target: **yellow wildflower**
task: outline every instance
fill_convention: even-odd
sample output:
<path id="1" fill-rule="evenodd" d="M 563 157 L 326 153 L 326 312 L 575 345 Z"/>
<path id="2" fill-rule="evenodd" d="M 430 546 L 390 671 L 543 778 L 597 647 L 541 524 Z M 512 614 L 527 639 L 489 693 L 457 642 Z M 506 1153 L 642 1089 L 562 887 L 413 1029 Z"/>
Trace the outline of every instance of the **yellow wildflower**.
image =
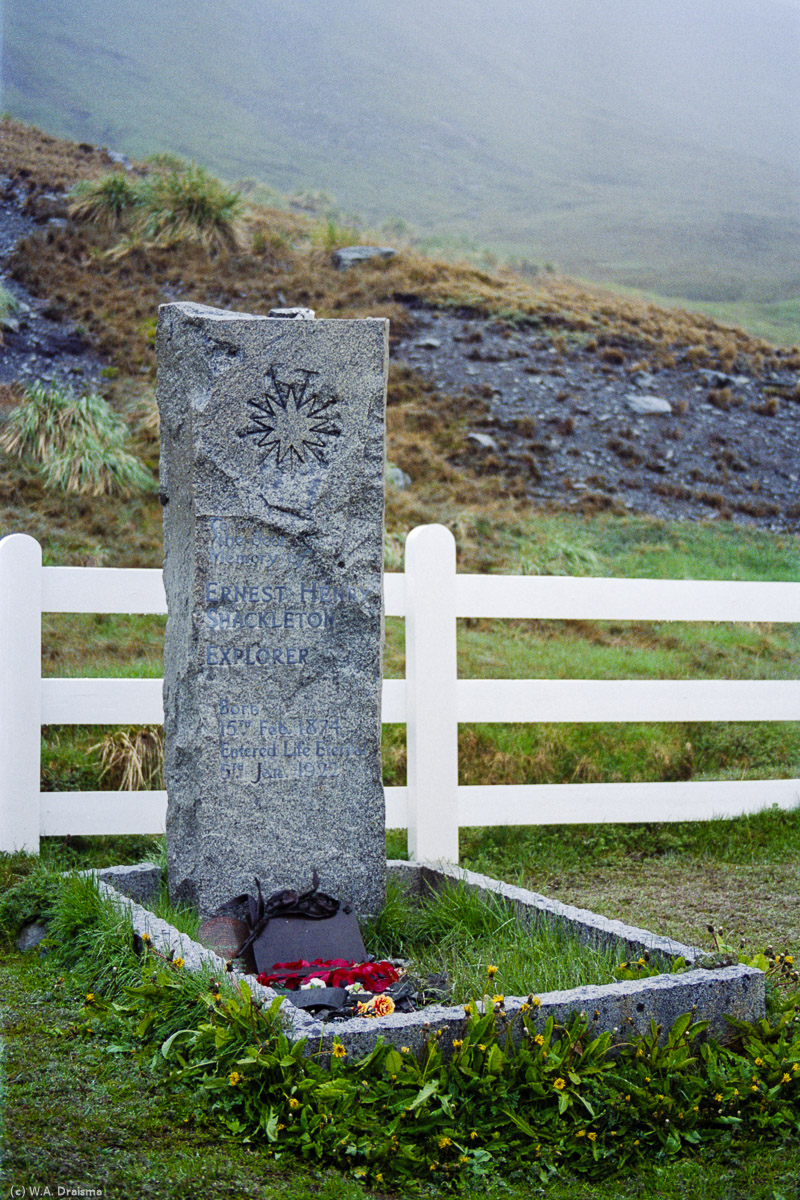
<path id="1" fill-rule="evenodd" d="M 786 1083 L 791 1082 L 791 1075 L 787 1073 L 784 1073 L 781 1080 L 781 1083 Z"/>
<path id="2" fill-rule="evenodd" d="M 443 1136 L 438 1139 L 438 1145 L 441 1150 L 452 1145 L 452 1139 L 447 1136 Z"/>
<path id="3" fill-rule="evenodd" d="M 532 1005 L 537 1008 L 541 1006 L 541 1001 L 539 997 L 533 997 L 531 1001 Z"/>
<path id="4" fill-rule="evenodd" d="M 177 969 L 181 969 L 184 965 L 184 960 L 181 956 L 173 960 L 173 966 Z"/>
<path id="5" fill-rule="evenodd" d="M 537 1034 L 534 1039 L 535 1044 L 542 1046 L 545 1040 L 542 1034 Z"/>
<path id="6" fill-rule="evenodd" d="M 487 974 L 490 979 L 494 978 L 498 972 L 499 968 L 495 965 L 489 964 L 487 967 Z"/>
<path id="7" fill-rule="evenodd" d="M 463 1039 L 454 1039 L 452 1042 L 452 1047 L 455 1049 L 460 1049 L 463 1045 Z"/>
<path id="8" fill-rule="evenodd" d="M 492 1001 L 493 1004 L 500 1004 L 500 1005 L 504 1004 L 504 994 L 497 994 L 493 996 Z"/>
<path id="9" fill-rule="evenodd" d="M 586 1131 L 582 1129 L 576 1132 L 576 1137 L 579 1138 L 586 1136 Z"/>
<path id="10" fill-rule="evenodd" d="M 597 1137 L 597 1135 L 595 1131 L 590 1131 L 587 1136 L 590 1141 L 595 1141 Z"/>
<path id="11" fill-rule="evenodd" d="M 757 1057 L 754 1061 L 754 1062 L 757 1067 L 761 1067 L 764 1065 L 763 1061 L 764 1060 L 759 1057 Z"/>
<path id="12" fill-rule="evenodd" d="M 86 994 L 86 1003 L 93 1003 L 95 1000 L 95 994 L 91 992 Z"/>
<path id="13" fill-rule="evenodd" d="M 229 1074 L 229 1084 L 232 1086 L 236 1086 L 240 1082 L 241 1076 L 237 1071 L 234 1071 Z"/>
<path id="14" fill-rule="evenodd" d="M 471 1140 L 475 1140 L 479 1137 L 478 1133 L 474 1130 L 472 1130 L 469 1135 L 469 1136 Z"/>
<path id="15" fill-rule="evenodd" d="M 554 1081 L 554 1088 L 559 1091 L 564 1089 L 566 1086 L 566 1082 L 563 1078 L 559 1077 Z"/>
<path id="16" fill-rule="evenodd" d="M 296 1109 L 300 1107 L 300 1103 L 296 1097 L 292 1097 L 289 1101 L 289 1107 L 292 1109 Z"/>
<path id="17" fill-rule="evenodd" d="M 339 1042 L 335 1042 L 332 1048 L 332 1055 L 336 1058 L 342 1058 L 346 1056 L 347 1052 L 346 1048 Z"/>
<path id="18" fill-rule="evenodd" d="M 406 1054 L 410 1053 L 410 1048 L 407 1046 L 402 1046 L 401 1049 L 401 1054 Z"/>
<path id="19" fill-rule="evenodd" d="M 718 1093 L 716 1093 L 714 1097 L 715 1101 L 719 1103 L 723 1100 L 722 1094 Z"/>

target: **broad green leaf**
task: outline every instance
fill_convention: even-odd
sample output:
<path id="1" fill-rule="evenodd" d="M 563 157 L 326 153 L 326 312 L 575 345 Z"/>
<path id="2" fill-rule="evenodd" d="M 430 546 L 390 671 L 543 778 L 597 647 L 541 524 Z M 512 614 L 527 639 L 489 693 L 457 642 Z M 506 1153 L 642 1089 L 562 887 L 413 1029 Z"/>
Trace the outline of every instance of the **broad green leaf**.
<path id="1" fill-rule="evenodd" d="M 434 1080 L 426 1083 L 421 1089 L 410 1105 L 407 1106 L 410 1111 L 414 1111 L 423 1104 L 431 1096 L 438 1092 L 439 1084 L 439 1080 Z"/>
<path id="2" fill-rule="evenodd" d="M 195 1031 L 191 1029 L 186 1028 L 174 1032 L 161 1046 L 161 1056 L 166 1059 L 174 1042 L 178 1039 L 186 1036 L 190 1036 L 194 1035 Z"/>

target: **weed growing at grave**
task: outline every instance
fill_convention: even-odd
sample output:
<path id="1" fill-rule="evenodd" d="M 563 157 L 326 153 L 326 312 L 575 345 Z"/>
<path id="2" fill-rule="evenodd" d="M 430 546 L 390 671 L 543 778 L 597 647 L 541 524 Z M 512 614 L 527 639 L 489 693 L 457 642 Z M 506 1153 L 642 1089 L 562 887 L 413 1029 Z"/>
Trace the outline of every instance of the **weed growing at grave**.
<path id="1" fill-rule="evenodd" d="M 22 400 L 8 415 L 0 439 L 0 450 L 14 457 L 36 464 L 47 489 L 88 496 L 114 495 L 127 496 L 138 490 L 153 490 L 154 479 L 137 458 L 125 448 L 127 429 L 123 420 L 115 414 L 101 396 L 94 394 L 78 397 L 67 389 L 35 383 L 28 388 Z"/>
<path id="2" fill-rule="evenodd" d="M 266 1190 L 274 1163 L 291 1189 L 303 1187 L 302 1170 L 336 1170 L 374 1190 L 411 1192 L 464 1187 L 526 1199 L 533 1178 L 556 1200 L 566 1196 L 633 1197 L 651 1176 L 673 1198 L 687 1194 L 679 1185 L 710 1170 L 709 1180 L 734 1162 L 758 1164 L 758 1177 L 779 1184 L 791 1175 L 800 1103 L 800 996 L 783 959 L 777 1008 L 767 1020 L 735 1025 L 737 1041 L 727 1048 L 703 1039 L 703 1028 L 686 1015 L 670 1030 L 624 1040 L 615 1056 L 608 1053 L 608 1035 L 594 1036 L 591 1012 L 562 1026 L 541 1019 L 533 995 L 528 1011 L 509 1019 L 500 996 L 510 989 L 495 963 L 486 963 L 477 996 L 491 1002 L 484 1013 L 474 1002 L 450 1048 L 432 1034 L 421 1047 L 380 1046 L 365 1060 L 354 1061 L 343 1044 L 332 1056 L 321 1056 L 314 1044 L 299 1048 L 287 1042 L 276 1014 L 254 1006 L 244 987 L 205 975 L 193 975 L 151 947 L 135 951 L 129 922 L 100 900 L 88 880 L 60 878 L 48 843 L 43 864 L 17 855 L 0 859 L 2 882 L 14 897 L 4 908 L 3 940 L 38 907 L 25 901 L 20 887 L 27 877 L 29 897 L 49 900 L 50 948 L 30 979 L 42 992 L 25 1021 L 19 1019 L 24 960 L 5 964 L 5 994 L 17 1015 L 8 1032 L 13 1047 L 7 1115 L 11 1129 L 28 1127 L 35 1084 L 20 1042 L 30 1029 L 30 1052 L 40 1056 L 44 1095 L 52 1094 L 59 1053 L 67 1053 L 66 1075 L 80 1091 L 81 1130 L 89 1118 L 102 1135 L 88 1141 L 73 1129 L 63 1149 L 86 1169 L 119 1172 L 140 1161 L 143 1110 L 161 1096 L 156 1138 L 191 1160 L 190 1174 L 220 1170 L 220 1146 L 229 1145 L 238 1170 L 256 1161 Z M 38 1162 L 36 1128 L 9 1146 L 18 1171 Z M 106 1129 L 114 1129 L 116 1150 L 110 1159 Z M 58 1020 L 58 1034 L 40 1022 Z"/>

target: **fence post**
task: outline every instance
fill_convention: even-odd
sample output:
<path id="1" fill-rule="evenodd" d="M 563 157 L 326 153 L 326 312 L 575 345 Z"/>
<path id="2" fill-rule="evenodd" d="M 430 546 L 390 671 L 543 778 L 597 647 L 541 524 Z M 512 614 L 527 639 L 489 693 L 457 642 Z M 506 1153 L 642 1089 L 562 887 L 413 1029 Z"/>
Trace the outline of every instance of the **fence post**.
<path id="1" fill-rule="evenodd" d="M 41 675 L 41 634 L 42 558 L 41 547 L 34 538 L 23 534 L 12 534 L 0 540 L 0 852 L 20 850 L 38 854 L 40 823 Z"/>
<path id="2" fill-rule="evenodd" d="M 408 849 L 412 860 L 458 862 L 458 731 L 456 705 L 457 664 L 455 602 L 456 561 L 455 539 L 447 528 L 435 524 L 414 529 L 407 538 L 405 551 L 407 734 Z"/>

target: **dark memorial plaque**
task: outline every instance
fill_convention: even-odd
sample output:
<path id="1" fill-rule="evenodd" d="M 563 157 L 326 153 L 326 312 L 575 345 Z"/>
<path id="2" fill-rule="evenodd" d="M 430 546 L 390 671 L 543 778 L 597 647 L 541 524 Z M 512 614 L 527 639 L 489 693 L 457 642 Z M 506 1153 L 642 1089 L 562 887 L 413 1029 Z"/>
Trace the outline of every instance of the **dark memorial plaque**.
<path id="1" fill-rule="evenodd" d="M 279 962 L 286 962 L 340 959 L 358 963 L 366 961 L 367 955 L 355 914 L 341 909 L 333 916 L 320 921 L 294 917 L 272 917 L 264 930 L 254 942 L 253 947 L 257 969 L 269 973 L 272 966 Z"/>
<path id="2" fill-rule="evenodd" d="M 380 754 L 384 428 L 389 323 L 384 320 L 298 320 L 250 316 L 181 303 L 160 307 L 158 337 L 167 622 L 164 669 L 165 763 L 170 898 L 191 902 L 205 916 L 259 877 L 269 889 L 302 887 L 313 865 L 324 890 L 366 915 L 382 907 L 385 887 L 385 817 Z"/>

